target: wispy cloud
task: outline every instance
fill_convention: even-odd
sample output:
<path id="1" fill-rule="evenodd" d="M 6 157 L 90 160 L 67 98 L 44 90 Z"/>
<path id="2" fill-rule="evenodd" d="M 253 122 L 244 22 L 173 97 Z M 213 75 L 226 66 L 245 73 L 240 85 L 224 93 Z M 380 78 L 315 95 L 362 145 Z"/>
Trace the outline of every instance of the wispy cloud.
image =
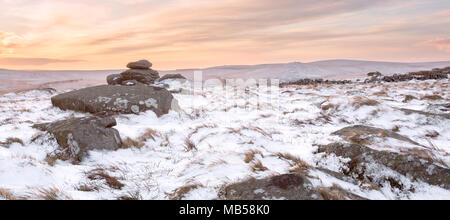
<path id="1" fill-rule="evenodd" d="M 448 38 L 440 38 L 432 40 L 427 41 L 422 44 L 426 45 L 435 47 L 439 49 L 450 53 L 450 37 L 446 37 Z"/>
<path id="2" fill-rule="evenodd" d="M 108 0 L 92 1 L 88 0 L 70 1 L 48 0 L 0 0 L 0 44 L 0 57 L 56 57 L 62 60 L 87 60 L 81 63 L 55 62 L 45 64 L 50 68 L 118 68 L 130 60 L 145 58 L 151 59 L 157 68 L 184 68 L 211 65 L 272 62 L 308 61 L 322 59 L 339 58 L 378 59 L 411 60 L 410 54 L 423 54 L 424 58 L 416 60 L 450 59 L 447 53 L 432 53 L 432 41 L 427 45 L 416 46 L 420 42 L 435 39 L 439 36 L 450 36 L 450 20 L 447 15 L 450 9 L 450 3 L 444 0 L 426 1 L 410 0 L 407 6 L 403 0 L 380 0 L 376 1 L 356 0 L 345 0 L 341 1 L 329 0 L 316 1 L 310 0 L 285 0 L 281 1 L 261 0 Z M 389 57 L 382 55 L 390 51 Z M 17 62 L 9 62 L 11 66 Z"/>
<path id="3" fill-rule="evenodd" d="M 3 65 L 29 65 L 36 66 L 52 64 L 57 63 L 72 63 L 83 62 L 83 60 L 62 60 L 58 59 L 40 58 L 0 58 L 0 64 Z"/>

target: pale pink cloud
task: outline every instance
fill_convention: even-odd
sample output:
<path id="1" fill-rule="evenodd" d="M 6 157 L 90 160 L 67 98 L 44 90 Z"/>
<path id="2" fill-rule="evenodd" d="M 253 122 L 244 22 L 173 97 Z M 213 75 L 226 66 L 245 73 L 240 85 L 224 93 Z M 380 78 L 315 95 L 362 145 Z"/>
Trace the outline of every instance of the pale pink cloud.
<path id="1" fill-rule="evenodd" d="M 422 44 L 424 45 L 431 46 L 435 47 L 439 49 L 450 53 L 450 37 L 446 38 L 440 38 L 432 40 L 427 41 Z"/>

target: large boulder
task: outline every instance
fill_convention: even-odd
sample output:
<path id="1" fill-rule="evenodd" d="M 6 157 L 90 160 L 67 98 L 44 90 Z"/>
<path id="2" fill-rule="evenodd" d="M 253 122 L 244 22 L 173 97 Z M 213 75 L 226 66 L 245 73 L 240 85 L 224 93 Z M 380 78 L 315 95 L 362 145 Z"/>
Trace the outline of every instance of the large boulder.
<path id="1" fill-rule="evenodd" d="M 305 177 L 299 174 L 286 174 L 263 179 L 253 179 L 243 182 L 231 185 L 225 188 L 225 198 L 229 200 L 271 200 L 275 199 L 294 200 L 323 200 L 322 196 L 318 193 L 309 180 Z"/>
<path id="2" fill-rule="evenodd" d="M 53 105 L 63 110 L 72 110 L 81 112 L 96 113 L 112 113 L 137 114 L 140 112 L 151 110 L 155 112 L 158 117 L 168 112 L 176 101 L 170 92 L 163 88 L 139 84 L 126 86 L 119 86 L 105 85 L 86 88 L 65 93 L 52 97 L 51 100 Z"/>
<path id="3" fill-rule="evenodd" d="M 68 158 L 66 159 L 71 159 L 81 161 L 83 157 L 87 155 L 90 150 L 116 150 L 121 147 L 122 143 L 121 138 L 118 131 L 112 127 L 116 125 L 116 120 L 111 117 L 102 118 L 100 117 L 86 117 L 84 118 L 75 118 L 53 122 L 54 123 L 37 124 L 32 127 L 46 132 L 48 132 L 54 136 L 62 149 L 66 151 Z"/>
<path id="4" fill-rule="evenodd" d="M 413 180 L 417 180 L 425 182 L 429 184 L 439 186 L 450 190 L 450 169 L 438 165 L 433 161 L 413 155 L 400 154 L 395 152 L 379 151 L 370 148 L 359 144 L 352 144 L 334 143 L 327 145 L 319 146 L 318 153 L 334 154 L 334 155 L 350 159 L 345 170 L 343 170 L 344 174 L 355 178 L 363 182 L 369 182 L 381 186 L 387 183 L 393 187 L 402 189 L 404 186 L 402 185 L 401 178 L 390 175 L 384 175 L 390 172 L 383 172 L 382 167 L 390 169 Z"/>
<path id="5" fill-rule="evenodd" d="M 123 81 L 130 80 L 135 80 L 144 84 L 148 84 L 146 85 L 152 84 L 158 79 L 160 78 L 158 72 L 154 70 L 150 69 L 130 69 L 120 74 Z"/>
<path id="6" fill-rule="evenodd" d="M 152 63 L 147 60 L 139 60 L 141 61 L 132 62 L 128 63 L 127 67 L 131 69 L 148 69 L 152 67 Z"/>

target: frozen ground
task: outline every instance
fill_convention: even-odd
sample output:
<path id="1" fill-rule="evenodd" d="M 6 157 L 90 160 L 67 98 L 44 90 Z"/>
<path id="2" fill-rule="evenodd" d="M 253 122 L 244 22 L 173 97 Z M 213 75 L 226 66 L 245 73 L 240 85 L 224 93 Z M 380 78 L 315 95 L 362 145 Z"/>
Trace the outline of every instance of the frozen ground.
<path id="1" fill-rule="evenodd" d="M 420 182 L 413 182 L 404 176 L 404 184 L 414 187 L 414 191 L 400 191 L 388 185 L 378 188 L 367 187 L 357 182 L 346 182 L 335 178 L 317 168 L 339 171 L 342 165 L 342 158 L 332 157 L 325 158 L 315 153 L 317 145 L 343 141 L 338 137 L 329 134 L 344 127 L 359 124 L 367 125 L 385 129 L 393 129 L 419 143 L 438 161 L 437 165 L 446 167 L 450 166 L 450 119 L 414 114 L 406 114 L 399 108 L 405 108 L 437 113 L 446 113 L 443 108 L 437 107 L 450 102 L 448 80 L 432 81 L 373 84 L 294 86 L 279 89 L 271 88 L 249 91 L 226 96 L 222 89 L 213 87 L 192 94 L 188 92 L 174 94 L 184 112 L 180 113 L 172 112 L 159 118 L 151 112 L 134 115 L 121 115 L 116 118 L 118 123 L 116 127 L 125 141 L 135 140 L 140 143 L 113 152 L 95 151 L 80 164 L 49 160 L 47 155 L 56 149 L 57 145 L 52 138 L 30 127 L 34 123 L 50 122 L 69 117 L 86 115 L 67 111 L 62 111 L 51 106 L 50 99 L 53 95 L 46 91 L 34 91 L 6 94 L 0 97 L 0 140 L 4 146 L 0 148 L 0 197 L 37 199 L 48 198 L 73 199 L 110 199 L 125 198 L 152 199 L 218 199 L 223 186 L 253 177 L 258 178 L 287 173 L 297 168 L 299 160 L 313 167 L 307 172 L 316 187 L 328 187 L 336 184 L 353 193 L 369 199 L 450 199 L 450 191 Z M 369 146 L 379 150 L 402 152 L 414 146 L 388 138 L 380 138 L 379 143 Z M 110 178 L 89 178 L 99 172 L 107 174 Z M 185 85 L 171 83 L 172 90 L 183 86 L 186 92 L 191 90 Z M 388 170 L 382 170 L 379 175 L 397 175 Z M 415 96 L 411 101 L 404 102 L 406 95 Z M 259 105 L 255 106 L 255 97 L 259 97 Z"/>

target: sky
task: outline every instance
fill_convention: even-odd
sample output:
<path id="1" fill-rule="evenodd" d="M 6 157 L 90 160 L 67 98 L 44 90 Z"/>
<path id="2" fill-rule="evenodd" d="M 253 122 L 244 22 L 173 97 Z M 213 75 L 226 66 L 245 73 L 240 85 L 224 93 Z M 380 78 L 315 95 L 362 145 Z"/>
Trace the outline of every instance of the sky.
<path id="1" fill-rule="evenodd" d="M 202 68 L 211 66 L 298 62 L 308 62 L 332 59 L 348 59 L 405 62 L 450 61 L 450 0 L 278 0 L 78 0 L 0 0 L 0 69 L 43 69 L 54 70 L 123 69 L 129 61 L 149 59 L 155 69 L 169 69 Z"/>

